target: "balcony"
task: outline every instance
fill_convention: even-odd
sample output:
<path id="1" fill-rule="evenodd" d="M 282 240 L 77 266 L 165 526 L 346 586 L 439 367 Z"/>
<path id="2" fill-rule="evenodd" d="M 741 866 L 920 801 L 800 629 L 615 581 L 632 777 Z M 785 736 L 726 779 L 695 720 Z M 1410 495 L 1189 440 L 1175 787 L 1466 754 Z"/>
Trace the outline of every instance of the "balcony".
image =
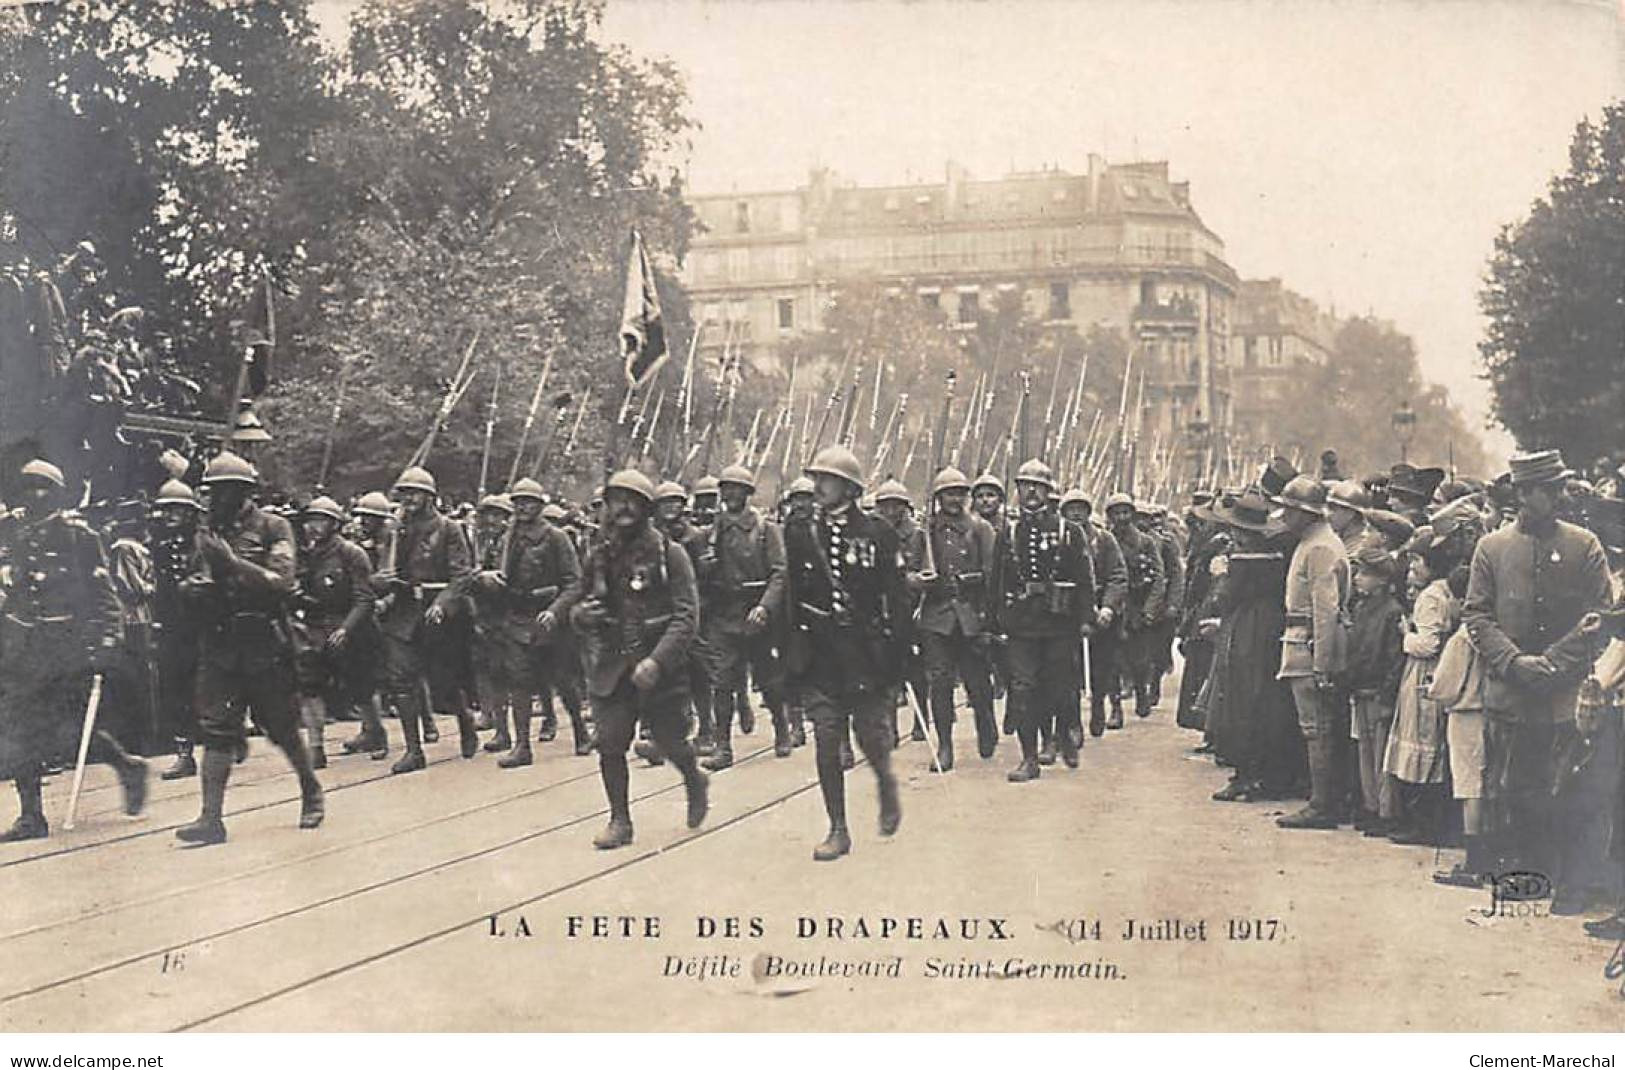
<path id="1" fill-rule="evenodd" d="M 1165 302 L 1142 302 L 1136 305 L 1133 311 L 1133 318 L 1136 323 L 1164 324 L 1174 326 L 1188 326 L 1194 328 L 1200 325 L 1200 312 L 1196 302 L 1177 296 Z"/>

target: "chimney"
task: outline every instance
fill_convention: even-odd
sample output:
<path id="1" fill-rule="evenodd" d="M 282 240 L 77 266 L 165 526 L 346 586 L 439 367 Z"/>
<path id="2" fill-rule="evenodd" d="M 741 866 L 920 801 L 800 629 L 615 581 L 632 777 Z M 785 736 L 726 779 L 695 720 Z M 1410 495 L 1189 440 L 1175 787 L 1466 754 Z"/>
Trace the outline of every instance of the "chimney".
<path id="1" fill-rule="evenodd" d="M 1099 211 L 1101 182 L 1104 176 L 1106 163 L 1103 158 L 1097 154 L 1091 152 L 1088 156 L 1088 194 L 1087 209 L 1090 214 L 1094 214 Z"/>
<path id="2" fill-rule="evenodd" d="M 1171 184 L 1170 188 L 1174 201 L 1182 207 L 1190 207 L 1189 191 L 1190 185 L 1189 180 Z"/>

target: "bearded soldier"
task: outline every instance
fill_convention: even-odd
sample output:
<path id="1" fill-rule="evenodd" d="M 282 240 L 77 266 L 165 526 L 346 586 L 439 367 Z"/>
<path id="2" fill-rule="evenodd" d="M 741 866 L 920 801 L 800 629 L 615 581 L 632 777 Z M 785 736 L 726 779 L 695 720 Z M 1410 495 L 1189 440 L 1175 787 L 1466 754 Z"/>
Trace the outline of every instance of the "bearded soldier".
<path id="1" fill-rule="evenodd" d="M 438 740 L 430 710 L 424 703 L 425 676 L 434 708 L 449 707 L 457 715 L 462 756 L 471 759 L 480 745 L 473 721 L 456 688 L 454 659 L 434 631 L 445 622 L 459 594 L 457 586 L 471 571 L 471 554 L 457 523 L 435 511 L 437 488 L 432 474 L 414 465 L 405 469 L 393 488 L 400 505 L 399 525 L 392 531 L 375 587 L 383 601 L 380 624 L 384 639 L 383 686 L 398 709 L 406 751 L 391 768 L 397 774 L 426 768 L 422 743 Z"/>
<path id="2" fill-rule="evenodd" d="M 877 488 L 874 495 L 874 511 L 890 524 L 897 533 L 904 562 L 924 559 L 924 531 L 914 520 L 912 503 L 906 487 L 897 479 L 888 479 Z M 922 719 L 927 709 L 928 693 L 925 665 L 915 628 L 915 611 L 919 593 L 910 588 L 911 601 L 902 617 L 901 624 L 906 659 L 904 670 L 906 684 L 913 692 Z M 917 742 L 925 739 L 923 720 L 912 719 L 911 739 Z M 893 744 L 897 744 L 900 734 L 896 727 L 896 712 L 894 707 L 892 723 Z"/>
<path id="3" fill-rule="evenodd" d="M 678 482 L 666 481 L 656 489 L 656 525 L 669 538 L 683 547 L 688 553 L 698 576 L 700 569 L 700 560 L 708 553 L 709 531 L 692 523 L 687 515 L 688 493 Z M 687 661 L 690 706 L 696 725 L 695 752 L 703 756 L 713 754 L 715 738 L 712 704 L 712 670 L 710 656 L 702 634 L 697 634 L 689 646 Z"/>
<path id="4" fill-rule="evenodd" d="M 847 821 L 842 747 L 852 731 L 878 779 L 880 835 L 891 836 L 902 821 L 898 785 L 891 767 L 891 713 L 901 673 L 900 616 L 908 602 L 897 535 L 890 525 L 856 507 L 862 492 L 862 470 L 854 454 L 843 446 L 822 449 L 805 470 L 815 483 L 816 514 L 807 520 L 793 519 L 785 530 L 790 630 L 787 670 L 815 732 L 816 765 L 829 825 L 828 837 L 814 850 L 814 860 L 831 861 L 850 853 L 851 839 Z"/>
<path id="5" fill-rule="evenodd" d="M 782 676 L 775 627 L 782 619 L 784 591 L 784 549 L 781 531 L 747 503 L 756 486 L 748 469 L 736 464 L 724 468 L 718 480 L 723 509 L 715 516 L 701 559 L 702 631 L 713 660 L 713 708 L 716 714 L 715 752 L 703 763 L 711 771 L 730 767 L 733 761 L 731 734 L 733 697 L 745 689 L 746 666 L 762 691 L 773 720 L 775 755 L 784 758 L 792 752 L 791 739 L 782 694 Z"/>
<path id="6" fill-rule="evenodd" d="M 296 664 L 303 715 L 314 768 L 325 768 L 324 720 L 352 708 L 361 709 L 364 721 L 372 717 L 374 625 L 370 562 L 362 549 L 338 534 L 345 514 L 330 497 L 318 496 L 301 513 L 304 546 L 300 557 Z M 388 747 L 379 724 L 373 756 L 382 758 Z"/>
<path id="7" fill-rule="evenodd" d="M 1136 716 L 1144 718 L 1152 713 L 1152 651 L 1165 603 L 1166 583 L 1160 542 L 1135 526 L 1135 506 L 1128 494 L 1117 492 L 1108 497 L 1105 510 L 1109 529 L 1121 549 L 1127 574 L 1127 599 L 1124 606 L 1123 639 L 1119 651 L 1119 681 L 1125 669 L 1134 692 Z M 1115 702 L 1106 727 L 1116 729 L 1123 728 L 1121 706 Z M 1112 687 L 1115 696 L 1119 684 Z"/>
<path id="8" fill-rule="evenodd" d="M 1008 637 L 1010 698 L 1022 752 L 1022 762 L 1007 775 L 1011 782 L 1026 782 L 1039 777 L 1039 736 L 1042 725 L 1069 707 L 1083 626 L 1094 603 L 1094 585 L 1085 536 L 1049 503 L 1055 480 L 1048 466 L 1034 458 L 1022 464 L 1015 478 L 1022 512 L 1002 526 L 994 553 L 994 604 L 1001 631 Z M 1077 740 L 1070 729 L 1056 733 L 1062 758 L 1071 769 L 1078 764 Z"/>
<path id="9" fill-rule="evenodd" d="M 928 522 L 933 570 L 927 570 L 922 536 L 915 549 L 905 550 L 909 584 L 921 598 L 917 629 L 928 679 L 930 711 L 938 736 L 937 766 L 944 772 L 953 769 L 954 686 L 956 678 L 963 682 L 973 711 L 979 754 L 984 760 L 993 756 L 998 737 L 987 652 L 992 640 L 987 597 L 988 581 L 993 570 L 996 533 L 991 524 L 967 510 L 970 484 L 959 470 L 949 466 L 938 473 L 931 485 L 936 507 Z"/>
<path id="10" fill-rule="evenodd" d="M 614 849 L 633 842 L 626 755 L 638 723 L 645 723 L 661 752 L 681 772 L 687 793 L 687 827 L 698 828 L 708 810 L 708 783 L 686 738 L 687 647 L 698 627 L 698 593 L 688 553 L 651 525 L 656 487 L 638 471 L 624 470 L 610 477 L 605 490 L 605 535 L 594 544 L 571 599 L 575 604 L 572 620 L 588 638 L 588 682 L 594 710 L 601 774 L 610 808 L 610 822 L 593 842 L 599 849 Z"/>
<path id="11" fill-rule="evenodd" d="M 161 722 L 175 743 L 176 761 L 159 775 L 166 780 L 184 779 L 197 774 L 194 746 L 197 739 L 197 719 L 194 705 L 199 635 L 195 616 L 189 613 L 181 597 L 181 582 L 199 567 L 195 539 L 203 508 L 191 486 L 174 479 L 164 482 L 154 500 L 148 528 L 155 575 L 154 614 Z"/>
<path id="12" fill-rule="evenodd" d="M 60 470 L 43 460 L 25 463 L 18 478 L 25 501 L 9 540 L 13 578 L 0 621 L 0 768 L 0 776 L 12 779 L 21 804 L 18 819 L 0 837 L 5 842 L 47 837 L 49 831 L 42 804 L 42 774 L 47 760 L 74 753 L 94 674 L 104 673 L 115 666 L 122 617 L 99 537 L 80 517 L 65 510 L 66 482 Z M 126 753 L 110 733 L 98 728 L 92 738 L 87 760 L 111 764 L 118 773 L 128 814 L 138 814 L 146 803 L 147 763 Z"/>
<path id="13" fill-rule="evenodd" d="M 301 792 L 300 828 L 313 829 L 321 824 L 325 812 L 324 797 L 299 732 L 293 670 L 293 646 L 287 611 L 296 587 L 297 561 L 293 532 L 287 521 L 255 506 L 249 497 L 258 485 L 258 473 L 245 459 L 224 451 L 208 463 L 202 480 L 209 493 L 207 527 L 196 535 L 203 570 L 183 581 L 183 591 L 203 621 L 196 701 L 204 751 L 201 773 L 202 805 L 198 820 L 175 831 L 178 839 L 199 844 L 223 843 L 227 835 L 223 817 L 224 799 L 234 755 L 244 744 L 245 715 L 251 709 L 255 722 L 284 753 L 298 778 Z"/>

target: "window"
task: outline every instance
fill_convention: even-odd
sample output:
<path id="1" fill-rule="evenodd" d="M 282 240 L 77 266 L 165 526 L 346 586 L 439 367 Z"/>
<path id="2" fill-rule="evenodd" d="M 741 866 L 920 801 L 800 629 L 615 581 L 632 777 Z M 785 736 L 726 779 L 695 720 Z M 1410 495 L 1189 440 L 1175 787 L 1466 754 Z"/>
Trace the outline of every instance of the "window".
<path id="1" fill-rule="evenodd" d="M 778 328 L 782 331 L 789 331 L 795 328 L 795 302 L 793 298 L 779 298 L 777 302 L 777 320 Z"/>
<path id="2" fill-rule="evenodd" d="M 1156 304 L 1156 284 L 1154 279 L 1147 277 L 1140 281 L 1140 303 L 1145 306 L 1150 306 Z"/>
<path id="3" fill-rule="evenodd" d="M 751 230 L 750 221 L 750 205 L 748 201 L 741 200 L 736 202 L 734 215 L 736 233 L 747 233 Z"/>
<path id="4" fill-rule="evenodd" d="M 1063 281 L 1049 283 L 1049 307 L 1048 318 L 1052 320 L 1070 320 L 1072 316 L 1070 306 L 1070 288 L 1068 283 Z"/>
<path id="5" fill-rule="evenodd" d="M 932 309 L 940 309 L 940 291 L 933 289 L 922 289 L 919 293 L 922 304 L 926 307 Z"/>
<path id="6" fill-rule="evenodd" d="M 1256 336 L 1245 336 L 1244 347 L 1244 367 L 1248 369 L 1252 369 L 1257 367 L 1257 355 Z"/>
<path id="7" fill-rule="evenodd" d="M 714 302 L 708 302 L 702 305 L 702 322 L 708 324 L 714 324 L 720 321 L 722 313 L 722 309 L 720 303 Z"/>
<path id="8" fill-rule="evenodd" d="M 962 324 L 972 324 L 976 322 L 979 310 L 979 293 L 975 291 L 961 291 L 959 295 L 958 316 L 958 322 Z"/>

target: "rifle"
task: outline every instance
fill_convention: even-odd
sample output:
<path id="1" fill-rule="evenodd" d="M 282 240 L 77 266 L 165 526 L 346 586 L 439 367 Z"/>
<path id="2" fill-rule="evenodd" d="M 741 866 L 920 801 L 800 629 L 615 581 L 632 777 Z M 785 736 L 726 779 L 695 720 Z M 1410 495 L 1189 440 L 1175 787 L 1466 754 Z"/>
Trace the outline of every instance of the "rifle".
<path id="1" fill-rule="evenodd" d="M 559 427 L 562 422 L 564 411 L 572 401 L 572 397 L 567 391 L 556 396 L 551 403 L 553 408 L 553 418 L 548 428 L 537 456 L 528 473 L 532 479 L 539 478 L 550 458 L 552 447 L 556 439 Z M 581 411 L 577 413 L 577 426 L 579 426 Z M 585 411 L 585 398 L 581 412 Z"/>
<path id="2" fill-rule="evenodd" d="M 930 489 L 930 484 L 942 470 L 947 434 L 956 384 L 956 374 L 951 368 L 946 374 L 944 397 L 938 425 L 939 432 L 935 437 L 931 471 L 927 478 L 927 492 L 923 577 L 928 582 L 936 577 L 936 566 L 933 543 L 933 523 L 936 512 L 936 496 Z"/>
<path id="3" fill-rule="evenodd" d="M 591 397 L 592 385 L 589 383 L 585 390 L 584 395 L 563 452 L 563 457 L 567 459 L 572 456 L 582 419 L 588 407 L 588 403 Z"/>
<path id="4" fill-rule="evenodd" d="M 967 408 L 965 421 L 962 427 L 957 444 L 952 455 L 952 462 L 956 467 L 960 465 L 977 408 L 980 395 L 984 387 L 985 381 L 985 375 L 981 375 L 973 389 Z"/>
<path id="5" fill-rule="evenodd" d="M 636 459 L 639 463 L 646 457 L 659 422 L 663 407 L 665 393 L 663 389 L 656 402 L 655 409 L 648 426 L 645 430 L 642 445 L 637 449 Z"/>
<path id="6" fill-rule="evenodd" d="M 723 417 L 723 408 L 727 399 L 723 381 L 727 378 L 728 360 L 725 354 L 722 367 L 722 379 L 719 379 L 713 400 L 713 408 L 710 420 L 706 427 L 701 452 L 700 474 L 702 477 L 709 472 L 716 430 Z"/>
<path id="7" fill-rule="evenodd" d="M 409 465 L 425 465 L 439 433 L 446 425 L 451 413 L 471 384 L 473 377 L 470 371 L 471 361 L 480 336 L 480 329 L 476 329 L 474 335 L 465 351 L 456 375 L 448 387 L 431 428 L 414 453 Z"/>
<path id="8" fill-rule="evenodd" d="M 491 449 L 497 410 L 502 373 L 502 366 L 499 362 L 496 366 L 485 429 L 477 494 L 477 501 L 483 499 L 486 495 Z"/>
<path id="9" fill-rule="evenodd" d="M 325 481 L 329 470 L 337 428 L 341 415 L 351 369 L 351 360 L 342 361 L 341 374 L 324 444 L 322 457 L 315 485 L 318 492 L 325 491 Z"/>

